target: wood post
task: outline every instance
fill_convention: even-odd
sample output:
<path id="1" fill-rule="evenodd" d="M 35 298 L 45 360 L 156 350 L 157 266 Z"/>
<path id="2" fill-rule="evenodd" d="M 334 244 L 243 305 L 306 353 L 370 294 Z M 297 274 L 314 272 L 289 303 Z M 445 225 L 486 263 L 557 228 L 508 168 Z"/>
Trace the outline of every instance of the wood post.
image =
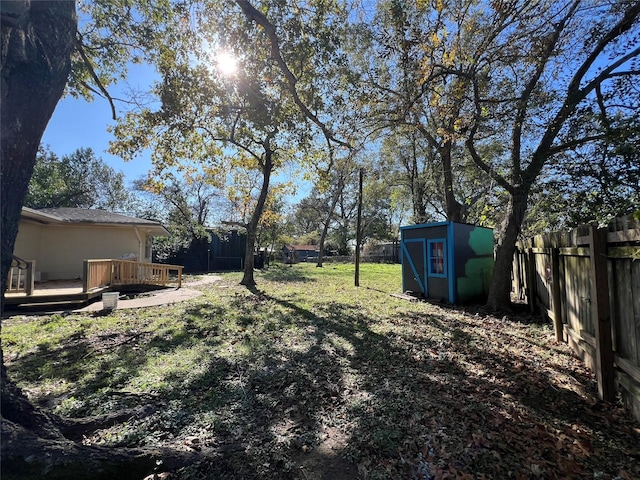
<path id="1" fill-rule="evenodd" d="M 512 290 L 516 295 L 518 300 L 522 299 L 521 295 L 520 286 L 521 282 L 520 277 L 520 247 L 517 243 L 513 258 L 512 273 Z"/>
<path id="2" fill-rule="evenodd" d="M 360 272 L 360 248 L 362 240 L 362 229 L 361 222 L 362 218 L 363 188 L 363 168 L 360 168 L 359 173 L 359 187 L 358 204 L 357 215 L 356 238 L 355 265 L 355 274 L 354 283 L 357 288 L 359 286 Z"/>
<path id="3" fill-rule="evenodd" d="M 83 273 L 82 277 L 83 285 L 83 291 L 84 293 L 88 292 L 89 288 L 89 274 L 90 276 L 89 267 L 89 262 L 86 258 L 84 261 L 83 259 Z"/>
<path id="4" fill-rule="evenodd" d="M 561 303 L 560 276 L 560 261 L 559 250 L 557 247 L 553 247 L 551 251 L 552 277 L 552 303 L 553 319 L 556 341 L 560 342 L 564 340 L 563 329 L 563 323 Z"/>
<path id="5" fill-rule="evenodd" d="M 33 295 L 34 290 L 36 262 L 37 261 L 33 260 L 28 262 L 28 267 L 26 273 L 25 280 L 25 291 L 27 296 Z"/>
<path id="6" fill-rule="evenodd" d="M 595 328 L 596 348 L 596 357 L 595 362 L 599 396 L 603 401 L 615 401 L 615 387 L 614 356 L 612 344 L 612 334 L 609 295 L 606 234 L 606 229 L 601 229 L 591 226 L 589 230 L 589 243 L 591 270 L 591 302 Z"/>

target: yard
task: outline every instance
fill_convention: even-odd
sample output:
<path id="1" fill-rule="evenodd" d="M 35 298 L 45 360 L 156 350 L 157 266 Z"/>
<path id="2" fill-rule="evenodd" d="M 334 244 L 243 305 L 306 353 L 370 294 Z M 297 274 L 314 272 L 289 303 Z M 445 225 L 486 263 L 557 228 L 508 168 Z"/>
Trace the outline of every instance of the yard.
<path id="1" fill-rule="evenodd" d="M 552 327 L 527 316 L 494 317 L 479 309 L 464 309 L 403 301 L 389 295 L 400 292 L 400 266 L 363 264 L 359 289 L 353 286 L 353 266 L 300 264 L 289 267 L 276 266 L 256 274 L 259 289 L 251 292 L 239 285 L 240 273 L 223 274 L 219 282 L 196 286 L 206 294 L 186 303 L 101 314 L 14 317 L 3 322 L 4 357 L 10 374 L 35 403 L 64 417 L 91 417 L 93 428 L 75 434 L 83 444 L 113 446 L 162 446 L 198 453 L 198 461 L 177 471 L 173 479 L 318 479 L 553 478 L 640 479 L 640 427 L 620 405 L 598 402 L 594 377 L 571 353 L 568 346 L 554 342 Z"/>

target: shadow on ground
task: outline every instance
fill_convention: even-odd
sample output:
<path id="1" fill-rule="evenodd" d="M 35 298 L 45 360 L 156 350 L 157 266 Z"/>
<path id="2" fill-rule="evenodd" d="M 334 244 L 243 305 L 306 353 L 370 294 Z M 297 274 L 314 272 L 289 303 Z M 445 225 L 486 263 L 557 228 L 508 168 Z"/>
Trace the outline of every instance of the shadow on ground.
<path id="1" fill-rule="evenodd" d="M 222 303 L 204 299 L 185 305 L 159 329 L 115 334 L 116 338 L 93 338 L 81 332 L 57 347 L 49 346 L 12 361 L 10 367 L 23 383 L 37 383 L 41 377 L 75 383 L 70 396 L 94 398 L 75 413 L 81 417 L 98 401 L 112 409 L 135 404 L 135 394 L 122 401 L 122 392 L 134 377 L 140 383 L 158 357 L 177 364 L 164 372 L 158 388 L 148 393 L 156 410 L 150 415 L 86 435 L 89 441 L 116 446 L 139 445 L 165 445 L 202 452 L 202 460 L 180 471 L 179 478 L 193 479 L 216 478 L 342 479 L 365 478 L 521 478 L 612 478 L 622 472 L 640 476 L 640 455 L 637 449 L 638 436 L 620 408 L 595 401 L 595 381 L 565 347 L 532 333 L 528 326 L 471 311 L 395 302 L 390 316 L 340 301 L 302 302 L 287 292 L 237 289 Z M 316 280 L 287 267 L 271 270 L 263 275 L 277 282 L 298 282 L 306 288 Z M 95 362 L 94 375 L 87 375 L 87 362 Z M 381 299 L 385 292 L 370 290 Z"/>

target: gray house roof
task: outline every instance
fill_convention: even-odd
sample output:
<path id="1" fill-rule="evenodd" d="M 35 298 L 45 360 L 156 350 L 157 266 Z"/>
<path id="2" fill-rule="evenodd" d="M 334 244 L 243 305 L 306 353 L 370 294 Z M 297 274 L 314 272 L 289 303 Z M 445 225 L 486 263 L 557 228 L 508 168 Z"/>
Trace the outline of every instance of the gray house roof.
<path id="1" fill-rule="evenodd" d="M 23 207 L 22 212 L 22 217 L 39 223 L 48 224 L 75 224 L 111 226 L 126 226 L 139 227 L 143 228 L 156 236 L 168 236 L 169 232 L 158 222 L 95 209 L 67 208 L 57 208 L 33 209 L 27 207 Z"/>

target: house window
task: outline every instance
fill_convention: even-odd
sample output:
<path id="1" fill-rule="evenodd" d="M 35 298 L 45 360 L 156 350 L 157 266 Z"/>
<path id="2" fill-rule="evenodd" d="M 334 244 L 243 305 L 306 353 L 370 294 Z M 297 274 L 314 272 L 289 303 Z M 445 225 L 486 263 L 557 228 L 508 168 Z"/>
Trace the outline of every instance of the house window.
<path id="1" fill-rule="evenodd" d="M 428 266 L 430 276 L 439 277 L 446 277 L 446 253 L 445 240 L 443 239 L 428 240 Z"/>

